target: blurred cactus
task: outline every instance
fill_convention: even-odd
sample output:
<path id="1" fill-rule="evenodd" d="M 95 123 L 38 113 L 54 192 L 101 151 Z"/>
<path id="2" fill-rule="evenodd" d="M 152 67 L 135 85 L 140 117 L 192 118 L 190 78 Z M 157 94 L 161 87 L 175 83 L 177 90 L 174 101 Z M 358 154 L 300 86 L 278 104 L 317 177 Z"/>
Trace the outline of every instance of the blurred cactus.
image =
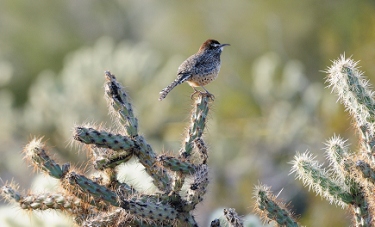
<path id="1" fill-rule="evenodd" d="M 296 173 L 296 177 L 301 180 L 307 186 L 318 194 L 332 203 L 351 210 L 353 215 L 353 220 L 356 226 L 374 226 L 373 190 L 374 186 L 374 140 L 375 101 L 372 92 L 369 87 L 369 82 L 363 77 L 363 73 L 358 70 L 357 62 L 342 55 L 338 60 L 334 61 L 332 66 L 327 71 L 328 75 L 327 80 L 328 84 L 336 94 L 354 119 L 354 127 L 356 131 L 360 132 L 360 144 L 357 152 L 351 152 L 346 141 L 336 135 L 326 143 L 326 156 L 330 163 L 328 170 L 323 167 L 308 151 L 302 154 L 297 154 L 292 162 L 293 166 L 292 171 Z"/>
<path id="2" fill-rule="evenodd" d="M 118 118 L 119 129 L 121 133 L 108 132 L 104 130 L 86 126 L 75 126 L 73 138 L 77 141 L 88 146 L 89 154 L 92 158 L 94 167 L 100 177 L 88 177 L 82 174 L 82 170 L 72 168 L 69 163 L 60 165 L 51 158 L 44 143 L 39 139 L 34 139 L 24 148 L 24 154 L 28 162 L 32 163 L 35 169 L 59 180 L 62 191 L 58 193 L 20 193 L 14 183 L 6 183 L 1 189 L 1 195 L 8 200 L 15 201 L 23 209 L 32 211 L 49 209 L 60 210 L 73 217 L 75 224 L 83 226 L 198 226 L 192 212 L 198 203 L 202 201 L 208 185 L 207 148 L 202 137 L 205 128 L 207 116 L 210 106 L 211 98 L 201 92 L 195 99 L 194 108 L 191 115 L 191 122 L 184 142 L 178 157 L 170 156 L 165 154 L 157 155 L 143 137 L 138 134 L 138 121 L 133 112 L 133 108 L 125 91 L 112 74 L 108 70 L 105 74 L 106 79 L 105 93 L 111 108 L 110 112 Z M 153 180 L 152 182 L 157 189 L 153 194 L 146 194 L 135 189 L 127 182 L 120 181 L 117 175 L 119 165 L 128 162 L 134 156 L 143 166 L 146 172 Z M 224 209 L 224 215 L 228 223 L 234 226 L 243 226 L 242 221 L 233 209 Z"/>
<path id="3" fill-rule="evenodd" d="M 355 129 L 361 133 L 360 144 L 358 152 L 351 152 L 345 140 L 336 135 L 326 142 L 326 156 L 330 164 L 327 171 L 313 156 L 310 152 L 298 153 L 292 162 L 293 166 L 291 172 L 296 174 L 296 178 L 302 180 L 303 184 L 331 203 L 351 210 L 353 221 L 357 227 L 370 226 L 374 226 L 374 202 L 373 198 L 374 180 L 374 150 L 375 140 L 374 133 L 375 101 L 373 97 L 373 93 L 369 88 L 369 82 L 363 78 L 363 73 L 358 70 L 357 63 L 350 58 L 346 59 L 343 54 L 338 60 L 334 61 L 332 66 L 327 71 L 328 74 L 327 81 L 351 115 L 353 116 Z M 258 185 L 255 190 L 255 197 L 257 202 L 255 206 L 257 213 L 262 216 L 265 221 L 275 221 L 278 226 L 297 226 L 297 223 L 290 217 L 291 215 L 284 205 L 277 201 L 275 196 L 270 193 L 268 188 L 262 185 Z"/>
<path id="4" fill-rule="evenodd" d="M 269 220 L 272 220 L 276 222 L 278 226 L 282 226 L 295 227 L 299 226 L 292 216 L 292 215 L 284 204 L 276 199 L 276 197 L 271 193 L 269 188 L 264 185 L 260 184 L 255 187 L 254 194 L 254 198 L 256 199 L 255 210 L 262 218 L 265 222 Z"/>

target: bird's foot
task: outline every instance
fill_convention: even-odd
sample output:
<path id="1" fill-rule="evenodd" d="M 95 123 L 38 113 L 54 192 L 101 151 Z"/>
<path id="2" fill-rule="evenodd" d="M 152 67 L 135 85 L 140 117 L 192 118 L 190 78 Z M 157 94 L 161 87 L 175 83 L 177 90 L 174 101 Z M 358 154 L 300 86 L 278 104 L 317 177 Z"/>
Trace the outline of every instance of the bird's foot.
<path id="1" fill-rule="evenodd" d="M 208 92 L 209 91 L 204 92 L 194 89 L 194 91 L 191 95 L 191 97 L 190 95 L 191 99 L 193 99 L 195 95 L 199 94 L 199 95 L 203 96 L 207 96 L 209 98 L 213 101 L 214 101 L 215 97 L 214 95 Z"/>
<path id="2" fill-rule="evenodd" d="M 202 92 L 198 90 L 194 89 L 194 91 L 191 95 L 190 97 L 193 101 L 194 96 L 199 93 L 200 94 L 202 94 Z"/>
<path id="3" fill-rule="evenodd" d="M 213 101 L 215 100 L 215 96 L 207 91 L 204 93 L 203 94 L 205 95 Z"/>

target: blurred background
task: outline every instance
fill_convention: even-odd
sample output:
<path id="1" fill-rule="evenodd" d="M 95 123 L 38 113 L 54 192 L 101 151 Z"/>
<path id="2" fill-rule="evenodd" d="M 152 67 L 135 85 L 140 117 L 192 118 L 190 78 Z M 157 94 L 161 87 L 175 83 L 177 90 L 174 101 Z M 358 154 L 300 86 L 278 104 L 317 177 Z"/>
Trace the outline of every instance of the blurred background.
<path id="1" fill-rule="evenodd" d="M 351 119 L 325 84 L 325 69 L 343 53 L 360 61 L 361 68 L 372 84 L 375 84 L 375 1 L 319 1 L 307 0 L 263 1 L 259 0 L 239 1 L 153 1 L 149 0 L 115 1 L 35 1 L 1 0 L 0 7 L 0 177 L 3 182 L 15 180 L 22 190 L 47 191 L 46 187 L 57 183 L 49 178 L 33 172 L 22 156 L 21 150 L 32 138 L 44 136 L 51 153 L 60 163 L 69 162 L 76 166 L 84 166 L 88 159 L 81 147 L 72 142 L 72 129 L 74 125 L 89 123 L 115 128 L 109 115 L 103 89 L 105 70 L 110 70 L 126 88 L 131 97 L 140 125 L 140 131 L 157 152 L 178 152 L 188 124 L 192 89 L 186 84 L 179 86 L 162 102 L 157 101 L 159 91 L 175 79 L 177 69 L 181 62 L 194 53 L 206 39 L 213 38 L 232 45 L 223 51 L 221 71 L 217 80 L 206 87 L 216 98 L 210 113 L 205 139 L 209 146 L 210 186 L 204 202 L 197 207 L 196 218 L 201 226 L 207 226 L 217 209 L 232 207 L 241 215 L 253 220 L 253 188 L 259 181 L 272 187 L 273 192 L 289 204 L 303 226 L 347 226 L 351 224 L 347 212 L 316 196 L 290 175 L 290 162 L 296 152 L 312 151 L 323 164 L 324 160 L 324 142 L 335 134 L 348 139 L 354 151 L 357 147 L 356 133 L 351 126 Z M 53 212 L 54 218 L 45 218 L 44 213 L 32 216 L 16 207 L 3 202 L 0 209 L 1 226 L 36 226 L 71 226 L 70 220 Z"/>

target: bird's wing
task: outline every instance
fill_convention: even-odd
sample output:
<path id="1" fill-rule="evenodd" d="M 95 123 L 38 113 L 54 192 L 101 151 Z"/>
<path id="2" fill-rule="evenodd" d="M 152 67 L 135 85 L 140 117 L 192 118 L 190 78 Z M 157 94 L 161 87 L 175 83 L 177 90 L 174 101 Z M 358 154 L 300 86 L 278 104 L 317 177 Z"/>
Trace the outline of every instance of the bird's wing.
<path id="1" fill-rule="evenodd" d="M 178 69 L 178 75 L 182 75 L 186 74 L 191 75 L 204 74 L 202 75 L 209 74 L 213 69 L 213 67 L 217 67 L 216 66 L 213 61 L 216 60 L 211 57 L 207 57 L 200 55 L 193 55 L 183 62 Z"/>
<path id="2" fill-rule="evenodd" d="M 184 82 L 190 78 L 192 74 L 190 73 L 179 73 L 177 77 L 176 82 L 177 80 L 179 85 L 180 84 Z"/>
<path id="3" fill-rule="evenodd" d="M 188 58 L 179 66 L 177 71 L 177 75 L 190 75 L 194 74 L 194 70 L 198 61 L 198 59 L 196 55 L 193 55 Z"/>

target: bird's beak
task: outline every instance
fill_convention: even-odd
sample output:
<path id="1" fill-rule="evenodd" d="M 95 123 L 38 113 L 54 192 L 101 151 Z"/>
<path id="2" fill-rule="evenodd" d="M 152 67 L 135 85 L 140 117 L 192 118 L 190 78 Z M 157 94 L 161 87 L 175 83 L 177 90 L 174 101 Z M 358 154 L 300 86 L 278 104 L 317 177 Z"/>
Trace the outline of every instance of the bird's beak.
<path id="1" fill-rule="evenodd" d="M 223 50 L 225 46 L 230 46 L 230 44 L 221 44 L 220 47 L 220 51 L 224 51 Z"/>

